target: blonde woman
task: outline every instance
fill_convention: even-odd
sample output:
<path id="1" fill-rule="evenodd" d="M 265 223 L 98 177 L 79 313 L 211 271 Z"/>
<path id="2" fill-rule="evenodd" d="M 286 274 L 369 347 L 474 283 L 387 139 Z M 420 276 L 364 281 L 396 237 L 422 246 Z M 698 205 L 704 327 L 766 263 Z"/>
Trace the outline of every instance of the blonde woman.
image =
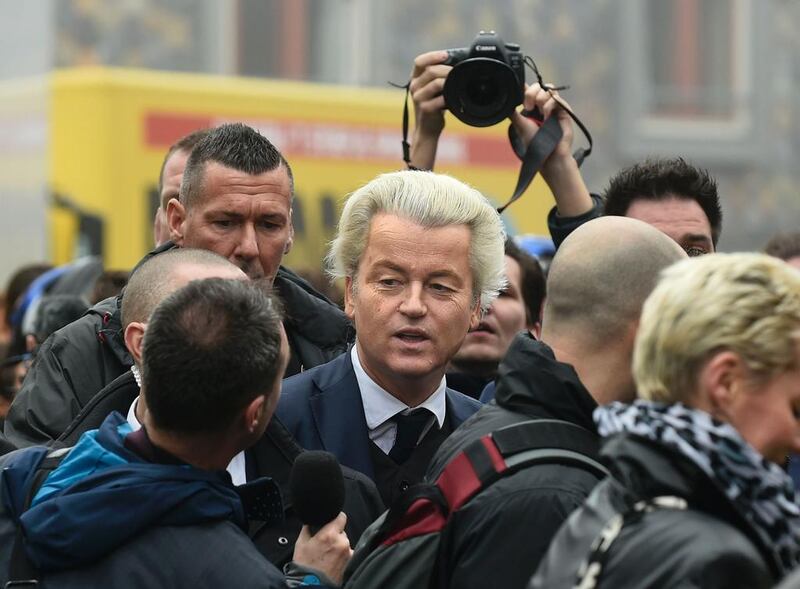
<path id="1" fill-rule="evenodd" d="M 595 489 L 582 508 L 573 513 L 557 535 L 531 584 L 531 588 L 739 588 L 756 589 L 770 587 L 800 563 L 800 514 L 791 481 L 781 467 L 789 453 L 800 449 L 800 273 L 781 261 L 758 254 L 714 255 L 683 261 L 667 269 L 644 306 L 634 352 L 633 372 L 640 400 L 630 405 L 615 404 L 597 409 L 594 417 L 604 441 L 603 454 L 612 475 Z"/>

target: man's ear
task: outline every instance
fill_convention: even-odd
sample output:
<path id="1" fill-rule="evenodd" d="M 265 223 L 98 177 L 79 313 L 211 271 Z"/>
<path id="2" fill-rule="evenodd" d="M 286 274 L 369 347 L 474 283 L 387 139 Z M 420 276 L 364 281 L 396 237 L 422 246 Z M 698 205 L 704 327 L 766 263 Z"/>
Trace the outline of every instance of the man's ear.
<path id="1" fill-rule="evenodd" d="M 470 313 L 470 317 L 469 330 L 476 329 L 480 322 L 483 315 L 483 312 L 481 308 L 481 301 L 480 297 L 478 297 Z"/>
<path id="2" fill-rule="evenodd" d="M 35 336 L 31 334 L 27 334 L 25 337 L 25 343 L 26 351 L 31 353 L 34 352 L 38 344 Z"/>
<path id="3" fill-rule="evenodd" d="M 294 229 L 292 221 L 292 210 L 290 207 L 289 214 L 289 236 L 286 243 L 284 247 L 284 252 L 283 250 L 284 255 L 289 253 L 293 245 Z"/>
<path id="4" fill-rule="evenodd" d="M 344 300 L 344 311 L 347 317 L 352 321 L 354 321 L 354 312 L 353 279 L 350 275 L 345 277 Z"/>
<path id="5" fill-rule="evenodd" d="M 526 325 L 528 330 L 536 339 L 540 339 L 541 335 L 543 315 L 544 306 L 546 301 L 546 296 L 542 301 L 539 311 L 538 316 L 532 318 L 532 323 Z"/>
<path id="6" fill-rule="evenodd" d="M 146 328 L 146 324 L 138 322 L 132 322 L 124 329 L 124 341 L 127 348 L 134 360 L 135 364 L 141 365 L 143 342 L 143 340 Z"/>
<path id="7" fill-rule="evenodd" d="M 701 404 L 705 398 L 709 405 L 706 409 L 709 413 L 726 421 L 730 420 L 733 406 L 745 376 L 745 367 L 740 357 L 732 351 L 724 351 L 713 354 L 701 369 L 698 380 L 698 400 Z"/>
<path id="8" fill-rule="evenodd" d="M 263 424 L 264 426 L 263 420 L 268 419 L 267 412 L 267 399 L 265 395 L 259 395 L 246 406 L 244 413 L 244 421 L 246 429 L 250 434 L 254 434 Z"/>
<path id="9" fill-rule="evenodd" d="M 166 214 L 166 219 L 171 241 L 179 246 L 183 246 L 184 238 L 184 224 L 186 220 L 187 214 L 185 207 L 177 198 L 173 198 L 167 203 Z"/>

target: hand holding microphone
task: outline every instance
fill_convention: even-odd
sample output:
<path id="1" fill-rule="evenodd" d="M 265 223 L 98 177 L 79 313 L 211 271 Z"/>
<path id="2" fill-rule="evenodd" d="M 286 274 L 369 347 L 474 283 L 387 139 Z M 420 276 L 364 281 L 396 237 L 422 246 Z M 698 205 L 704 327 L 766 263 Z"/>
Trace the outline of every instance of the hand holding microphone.
<path id="1" fill-rule="evenodd" d="M 296 564 L 320 571 L 338 584 L 341 583 L 344 570 L 352 554 L 349 540 L 344 530 L 347 518 L 341 510 L 344 503 L 344 482 L 340 466 L 336 458 L 330 453 L 321 451 L 306 451 L 298 456 L 291 471 L 289 485 L 293 506 L 300 519 L 304 524 L 295 546 L 293 560 Z"/>

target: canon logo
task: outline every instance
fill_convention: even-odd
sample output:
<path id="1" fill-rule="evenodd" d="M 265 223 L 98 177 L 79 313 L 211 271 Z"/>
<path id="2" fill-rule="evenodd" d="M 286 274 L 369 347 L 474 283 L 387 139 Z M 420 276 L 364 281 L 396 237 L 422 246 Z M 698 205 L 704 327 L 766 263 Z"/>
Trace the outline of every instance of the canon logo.
<path id="1" fill-rule="evenodd" d="M 497 46 L 495 45 L 476 45 L 475 47 L 475 51 L 495 51 L 497 50 Z"/>

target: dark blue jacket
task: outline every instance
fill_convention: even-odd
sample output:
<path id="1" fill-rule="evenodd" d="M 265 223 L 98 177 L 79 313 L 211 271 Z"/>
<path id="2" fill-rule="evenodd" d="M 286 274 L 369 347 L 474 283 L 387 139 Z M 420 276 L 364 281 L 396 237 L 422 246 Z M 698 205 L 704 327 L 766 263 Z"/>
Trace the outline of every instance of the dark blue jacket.
<path id="1" fill-rule="evenodd" d="M 306 449 L 329 451 L 337 457 L 340 463 L 374 478 L 373 466 L 370 456 L 370 441 L 360 393 L 349 351 L 325 364 L 289 378 L 284 381 L 276 415 L 299 443 Z M 479 402 L 449 388 L 446 391 L 446 410 L 455 428 L 482 407 Z"/>
<path id="2" fill-rule="evenodd" d="M 106 419 L 100 429 L 86 433 L 42 484 L 27 511 L 24 505 L 37 470 L 49 450 L 35 446 L 3 456 L 0 478 L 0 584 L 5 584 L 16 526 L 24 529 L 26 553 L 31 562 L 41 570 L 45 587 L 123 587 L 146 586 L 202 587 L 227 586 L 283 587 L 285 582 L 279 571 L 260 556 L 242 529 L 246 524 L 243 506 L 226 473 L 201 470 L 182 463 L 150 463 L 125 446 L 124 439 L 132 431 L 122 416 L 115 412 Z"/>

